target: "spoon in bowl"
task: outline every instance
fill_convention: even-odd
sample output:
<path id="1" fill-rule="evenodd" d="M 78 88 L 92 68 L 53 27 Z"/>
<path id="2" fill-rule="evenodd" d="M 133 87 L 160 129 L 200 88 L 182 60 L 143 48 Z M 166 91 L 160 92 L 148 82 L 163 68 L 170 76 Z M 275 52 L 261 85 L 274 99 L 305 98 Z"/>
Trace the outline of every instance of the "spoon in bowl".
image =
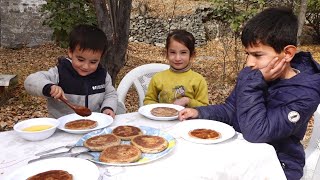
<path id="1" fill-rule="evenodd" d="M 63 97 L 61 96 L 59 99 L 62 101 L 72 109 L 76 112 L 75 113 L 81 116 L 90 116 L 92 112 L 91 111 L 90 109 L 84 106 L 82 106 L 76 105 L 71 103 Z"/>

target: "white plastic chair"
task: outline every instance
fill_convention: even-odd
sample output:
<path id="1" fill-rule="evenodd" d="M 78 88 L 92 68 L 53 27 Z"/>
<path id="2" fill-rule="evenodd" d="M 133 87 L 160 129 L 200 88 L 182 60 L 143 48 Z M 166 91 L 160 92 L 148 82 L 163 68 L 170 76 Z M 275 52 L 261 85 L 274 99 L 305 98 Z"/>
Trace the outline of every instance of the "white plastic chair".
<path id="1" fill-rule="evenodd" d="M 304 169 L 304 175 L 302 179 L 305 180 L 319 180 L 320 178 L 320 143 L 319 145 L 320 139 L 320 104 L 314 114 L 314 126 L 312 131 L 311 138 L 307 147 L 305 150 L 306 156 L 306 163 Z"/>
<path id="2" fill-rule="evenodd" d="M 136 67 L 126 74 L 120 82 L 117 88 L 118 100 L 119 101 L 117 114 L 121 114 L 126 112 L 125 103 L 126 95 L 131 86 L 134 85 L 135 88 L 138 94 L 139 100 L 139 107 L 143 106 L 143 101 L 150 81 L 153 75 L 158 72 L 168 69 L 169 69 L 170 66 L 166 64 L 156 63 L 149 63 L 151 64 L 147 64 Z"/>

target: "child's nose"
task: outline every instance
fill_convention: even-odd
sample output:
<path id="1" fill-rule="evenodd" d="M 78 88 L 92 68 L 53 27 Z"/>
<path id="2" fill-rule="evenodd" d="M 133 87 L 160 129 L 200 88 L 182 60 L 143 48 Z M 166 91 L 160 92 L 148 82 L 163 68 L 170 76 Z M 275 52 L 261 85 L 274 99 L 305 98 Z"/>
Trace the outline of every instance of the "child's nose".
<path id="1" fill-rule="evenodd" d="M 181 55 L 179 54 L 176 55 L 176 60 L 181 60 Z"/>
<path id="2" fill-rule="evenodd" d="M 246 66 L 250 67 L 254 67 L 255 66 L 255 62 L 254 58 L 250 58 L 250 56 L 248 56 L 246 62 Z"/>
<path id="3" fill-rule="evenodd" d="M 88 63 L 84 63 L 82 67 L 84 69 L 88 69 L 89 68 L 89 64 Z"/>

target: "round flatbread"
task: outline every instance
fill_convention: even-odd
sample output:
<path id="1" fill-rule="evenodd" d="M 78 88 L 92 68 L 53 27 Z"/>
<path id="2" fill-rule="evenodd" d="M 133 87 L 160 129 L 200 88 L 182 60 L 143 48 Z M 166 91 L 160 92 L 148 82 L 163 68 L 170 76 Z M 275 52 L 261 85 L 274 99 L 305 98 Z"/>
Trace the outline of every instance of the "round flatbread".
<path id="1" fill-rule="evenodd" d="M 112 134 L 113 134 L 119 137 L 120 139 L 125 140 L 130 140 L 134 137 L 138 135 L 142 135 L 143 133 L 140 128 L 133 126 L 125 125 L 123 126 L 119 126 L 113 129 Z"/>
<path id="2" fill-rule="evenodd" d="M 150 111 L 153 116 L 160 117 L 168 117 L 177 116 L 178 114 L 178 110 L 174 109 L 175 108 L 163 107 L 157 107 L 152 109 L 150 110 L 152 111 Z"/>
<path id="3" fill-rule="evenodd" d="M 218 132 L 214 130 L 210 129 L 196 129 L 189 131 L 189 135 L 192 137 L 193 137 L 201 139 L 208 139 L 212 140 L 217 139 L 221 137 L 221 134 Z"/>
<path id="4" fill-rule="evenodd" d="M 66 123 L 64 127 L 65 127 L 65 129 L 77 130 L 92 129 L 96 127 L 97 127 L 98 124 L 97 121 L 95 121 L 87 119 L 79 119 L 81 120 L 77 120 L 71 121 Z"/>
<path id="5" fill-rule="evenodd" d="M 73 180 L 73 178 L 72 174 L 68 173 L 67 171 L 61 170 L 51 170 L 43 172 L 30 177 L 26 180 L 63 180 Z"/>
<path id="6" fill-rule="evenodd" d="M 156 153 L 160 152 L 164 150 L 168 147 L 168 141 L 164 138 L 159 136 L 145 135 L 140 135 L 135 137 L 131 140 L 131 144 L 139 148 L 142 152 L 147 153 Z"/>
<path id="7" fill-rule="evenodd" d="M 121 145 L 110 146 L 101 152 L 99 159 L 101 162 L 114 163 L 129 163 L 134 162 L 140 159 L 141 157 L 141 151 L 136 147 L 132 145 L 125 144 L 121 144 Z"/>
<path id="8" fill-rule="evenodd" d="M 108 147 L 115 145 L 119 145 L 121 143 L 121 139 L 118 137 L 112 134 L 106 134 L 102 135 L 94 136 L 90 138 L 85 141 L 84 142 L 84 146 L 89 148 L 92 151 L 101 151 L 107 148 Z"/>

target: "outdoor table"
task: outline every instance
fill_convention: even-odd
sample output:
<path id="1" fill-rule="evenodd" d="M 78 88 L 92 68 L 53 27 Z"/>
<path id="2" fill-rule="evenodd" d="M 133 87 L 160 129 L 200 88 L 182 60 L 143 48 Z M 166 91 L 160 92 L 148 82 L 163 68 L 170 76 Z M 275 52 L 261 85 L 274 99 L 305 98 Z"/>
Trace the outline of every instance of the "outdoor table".
<path id="1" fill-rule="evenodd" d="M 181 122 L 177 120 L 169 121 L 157 121 L 148 119 L 137 112 L 117 115 L 110 127 L 121 125 L 147 126 L 157 128 L 170 134 L 176 138 L 176 145 L 172 152 L 161 158 L 148 163 L 132 166 L 126 166 L 122 167 L 97 164 L 104 180 L 122 180 L 135 179 L 139 180 L 150 179 L 172 179 L 195 180 L 201 179 L 206 180 L 232 180 L 236 179 L 251 180 L 272 180 L 274 179 L 279 180 L 286 179 L 274 149 L 271 145 L 264 143 L 251 143 L 245 140 L 239 132 L 232 138 L 223 142 L 215 144 L 198 144 L 187 141 L 180 137 L 176 130 Z M 53 136 L 43 141 L 27 141 L 21 138 L 13 131 L 0 132 L 0 179 L 3 179 L 15 170 L 28 164 L 29 160 L 37 158 L 36 153 L 59 146 L 70 144 L 74 144 L 84 135 L 80 134 L 71 134 L 57 129 Z"/>

